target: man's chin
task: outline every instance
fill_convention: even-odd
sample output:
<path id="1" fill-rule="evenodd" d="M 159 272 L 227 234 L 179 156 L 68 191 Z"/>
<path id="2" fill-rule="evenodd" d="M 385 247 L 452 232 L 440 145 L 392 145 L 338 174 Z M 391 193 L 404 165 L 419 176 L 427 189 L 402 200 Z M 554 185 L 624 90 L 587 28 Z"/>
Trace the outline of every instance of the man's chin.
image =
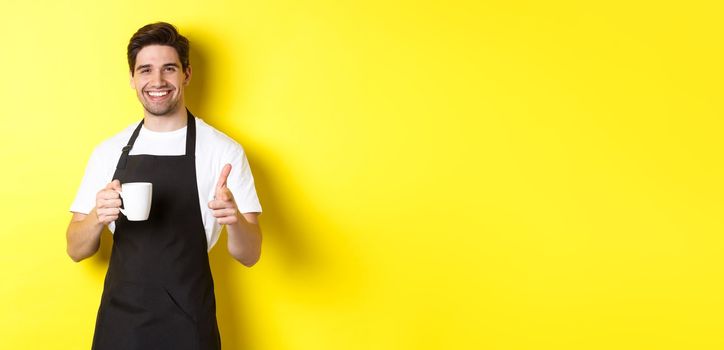
<path id="1" fill-rule="evenodd" d="M 150 108 L 146 105 L 144 105 L 144 109 L 150 114 L 154 116 L 161 117 L 168 116 L 172 114 L 173 111 L 174 113 L 175 108 L 171 107 L 163 108 Z"/>
<path id="2" fill-rule="evenodd" d="M 168 116 L 170 115 L 169 111 L 162 111 L 160 112 L 147 109 L 146 110 L 150 115 L 158 117 L 163 117 Z"/>

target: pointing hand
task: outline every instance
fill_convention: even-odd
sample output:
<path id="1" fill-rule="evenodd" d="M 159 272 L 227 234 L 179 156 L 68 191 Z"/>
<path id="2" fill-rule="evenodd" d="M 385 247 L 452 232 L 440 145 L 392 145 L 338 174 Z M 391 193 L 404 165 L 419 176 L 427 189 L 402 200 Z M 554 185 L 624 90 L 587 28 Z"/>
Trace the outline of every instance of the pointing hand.
<path id="1" fill-rule="evenodd" d="M 216 187 L 214 199 L 208 203 L 209 208 L 213 211 L 213 215 L 221 225 L 229 224 L 235 224 L 238 220 L 238 211 L 231 191 L 227 187 L 227 180 L 232 168 L 231 164 L 226 164 L 222 170 Z"/>

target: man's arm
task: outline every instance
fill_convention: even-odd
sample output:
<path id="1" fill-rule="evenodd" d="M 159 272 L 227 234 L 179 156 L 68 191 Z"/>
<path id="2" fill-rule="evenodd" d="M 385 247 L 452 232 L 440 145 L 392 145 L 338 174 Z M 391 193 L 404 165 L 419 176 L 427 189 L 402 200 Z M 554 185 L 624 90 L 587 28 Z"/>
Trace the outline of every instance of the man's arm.
<path id="1" fill-rule="evenodd" d="M 104 226 L 117 219 L 120 211 L 121 201 L 117 191 L 121 189 L 119 180 L 114 180 L 98 193 L 96 197 L 96 207 L 88 214 L 74 213 L 66 232 L 67 246 L 67 252 L 71 259 L 78 262 L 95 254 L 100 245 L 100 236 Z"/>
<path id="2" fill-rule="evenodd" d="M 251 267 L 259 260 L 261 251 L 261 244 L 262 238 L 257 213 L 246 213 L 240 214 L 237 209 L 237 220 L 235 223 L 227 224 L 228 242 L 228 249 L 230 254 L 237 260 L 246 266 Z"/>
<path id="3" fill-rule="evenodd" d="M 67 244 L 67 253 L 73 261 L 78 262 L 93 255 L 98 250 L 100 243 L 100 235 L 104 225 L 97 220 L 96 210 L 95 208 L 88 214 L 74 213 L 68 226 L 66 234 Z"/>
<path id="4" fill-rule="evenodd" d="M 237 206 L 232 193 L 226 186 L 227 179 L 232 167 L 230 164 L 226 164 L 222 170 L 217 186 L 214 199 L 208 204 L 219 224 L 227 225 L 228 239 L 228 249 L 230 254 L 237 260 L 248 267 L 252 266 L 260 259 L 262 237 L 258 221 L 258 213 L 239 213 Z"/>

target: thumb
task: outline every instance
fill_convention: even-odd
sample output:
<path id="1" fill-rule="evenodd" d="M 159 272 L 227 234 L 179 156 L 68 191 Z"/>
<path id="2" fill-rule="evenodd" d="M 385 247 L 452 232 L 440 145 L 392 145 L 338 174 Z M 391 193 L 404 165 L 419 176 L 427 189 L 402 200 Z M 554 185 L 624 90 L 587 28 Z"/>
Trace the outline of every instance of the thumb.
<path id="1" fill-rule="evenodd" d="M 107 185 L 108 190 L 109 189 L 112 189 L 120 191 L 121 189 L 121 184 L 119 180 L 117 178 Z"/>

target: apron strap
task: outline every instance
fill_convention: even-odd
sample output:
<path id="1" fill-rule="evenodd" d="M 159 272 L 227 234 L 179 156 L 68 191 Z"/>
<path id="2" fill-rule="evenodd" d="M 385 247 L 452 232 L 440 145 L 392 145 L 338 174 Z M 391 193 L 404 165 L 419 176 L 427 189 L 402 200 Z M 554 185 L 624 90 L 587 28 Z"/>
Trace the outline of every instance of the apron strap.
<path id="1" fill-rule="evenodd" d="M 195 118 L 193 114 L 187 109 L 187 123 L 186 146 L 186 156 L 195 157 L 196 133 L 195 122 Z"/>
<path id="2" fill-rule="evenodd" d="M 138 136 L 144 121 L 142 120 L 137 126 L 128 142 L 128 144 L 122 148 L 122 152 L 117 165 L 116 169 L 125 169 L 130 150 L 131 150 Z"/>
<path id="3" fill-rule="evenodd" d="M 195 141 L 196 137 L 195 118 L 191 112 L 187 108 L 187 123 L 186 146 L 186 155 L 194 157 L 195 155 Z M 129 154 L 137 138 L 144 123 L 143 119 L 137 126 L 129 140 L 127 145 L 122 148 L 122 152 L 117 165 L 116 169 L 125 169 Z"/>

